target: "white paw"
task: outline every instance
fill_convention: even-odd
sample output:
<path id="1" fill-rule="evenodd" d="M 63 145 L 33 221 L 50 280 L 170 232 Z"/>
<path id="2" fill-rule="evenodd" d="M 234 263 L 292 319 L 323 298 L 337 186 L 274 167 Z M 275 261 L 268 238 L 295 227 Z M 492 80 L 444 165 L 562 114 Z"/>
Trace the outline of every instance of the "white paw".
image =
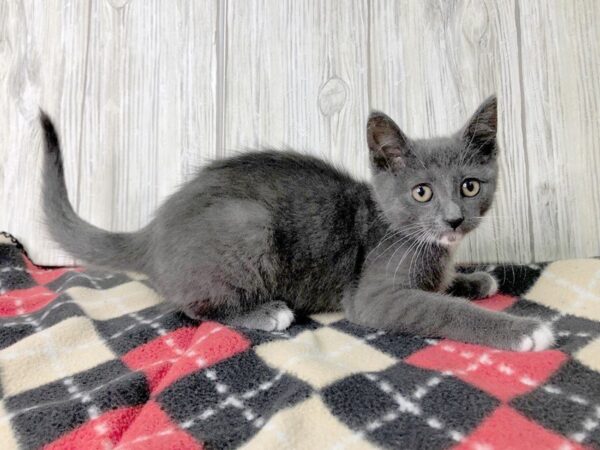
<path id="1" fill-rule="evenodd" d="M 536 351 L 541 351 L 549 348 L 553 346 L 555 342 L 555 338 L 554 333 L 550 324 L 544 323 L 534 330 L 532 334 L 523 336 L 518 346 L 517 350 L 521 352 Z"/>
<path id="2" fill-rule="evenodd" d="M 498 283 L 494 276 L 490 275 L 491 281 L 491 282 L 490 286 L 486 295 L 486 297 L 489 297 L 495 295 L 498 291 Z"/>
<path id="3" fill-rule="evenodd" d="M 281 309 L 276 312 L 272 318 L 274 322 L 274 326 L 273 331 L 281 331 L 286 329 L 290 326 L 294 319 L 294 313 L 288 308 L 284 308 L 286 309 Z"/>

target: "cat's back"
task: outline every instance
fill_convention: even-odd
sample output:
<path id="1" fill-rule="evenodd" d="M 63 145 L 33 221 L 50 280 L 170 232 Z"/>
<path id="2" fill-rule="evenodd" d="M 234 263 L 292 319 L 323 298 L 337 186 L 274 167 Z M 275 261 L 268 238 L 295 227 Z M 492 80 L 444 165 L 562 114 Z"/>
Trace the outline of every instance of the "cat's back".
<path id="1" fill-rule="evenodd" d="M 167 226 L 205 214 L 206 208 L 224 204 L 231 201 L 245 201 L 254 202 L 274 213 L 287 212 L 297 214 L 305 212 L 327 216 L 335 215 L 341 210 L 355 210 L 359 204 L 371 203 L 371 192 L 368 184 L 355 179 L 347 172 L 322 159 L 294 151 L 263 150 L 265 151 L 253 151 L 213 161 L 202 168 L 195 177 L 185 184 L 165 201 L 156 214 L 159 223 Z"/>
<path id="2" fill-rule="evenodd" d="M 366 193 L 368 189 L 366 184 L 357 180 L 344 170 L 322 159 L 294 151 L 263 150 L 265 151 L 254 151 L 214 161 L 205 167 L 198 175 L 196 183 L 205 192 L 210 191 L 216 194 L 235 197 L 250 198 L 261 201 L 277 201 L 285 198 L 302 199 L 312 198 L 324 200 L 330 197 L 339 197 L 340 193 L 351 195 L 360 192 Z"/>
<path id="3" fill-rule="evenodd" d="M 296 178 L 315 177 L 327 182 L 358 183 L 344 170 L 323 159 L 291 150 L 282 151 L 278 150 L 265 150 L 263 151 L 254 151 L 214 161 L 205 167 L 204 173 L 218 172 L 238 177 L 248 177 L 263 176 L 262 180 L 266 182 L 270 180 L 283 177 L 288 178 Z"/>

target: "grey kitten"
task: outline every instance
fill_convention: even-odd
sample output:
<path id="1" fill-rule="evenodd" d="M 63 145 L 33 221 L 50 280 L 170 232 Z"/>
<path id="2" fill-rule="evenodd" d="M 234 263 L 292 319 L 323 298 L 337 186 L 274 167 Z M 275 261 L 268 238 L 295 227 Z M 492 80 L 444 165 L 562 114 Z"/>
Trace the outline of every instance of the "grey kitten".
<path id="1" fill-rule="evenodd" d="M 350 175 L 319 159 L 297 153 L 273 151 L 253 152 L 211 163 L 173 195 L 158 210 L 154 219 L 140 231 L 132 233 L 111 233 L 90 225 L 77 216 L 68 200 L 58 138 L 51 120 L 42 112 L 41 121 L 45 134 L 43 207 L 52 237 L 74 256 L 90 264 L 114 269 L 139 271 L 147 274 L 163 297 L 194 319 L 213 319 L 237 326 L 267 330 L 283 330 L 293 322 L 294 313 L 305 314 L 343 309 L 348 320 L 370 327 L 424 336 L 441 337 L 519 351 L 542 350 L 554 345 L 552 327 L 535 319 L 484 310 L 467 301 L 496 293 L 497 283 L 488 273 L 458 274 L 453 271 L 452 255 L 461 238 L 477 226 L 492 202 L 496 186 L 498 149 L 496 143 L 497 117 L 496 98 L 486 100 L 462 130 L 449 137 L 421 140 L 409 139 L 387 115 L 374 111 L 368 120 L 367 137 L 373 174 L 372 184 L 356 181 Z"/>

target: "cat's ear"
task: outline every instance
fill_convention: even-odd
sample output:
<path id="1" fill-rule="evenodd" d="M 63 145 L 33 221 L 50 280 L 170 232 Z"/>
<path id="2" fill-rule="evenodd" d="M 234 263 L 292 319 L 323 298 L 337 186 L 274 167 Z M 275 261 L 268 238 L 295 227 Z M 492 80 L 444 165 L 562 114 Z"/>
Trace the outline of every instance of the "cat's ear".
<path id="1" fill-rule="evenodd" d="M 467 151 L 476 153 L 480 161 L 484 163 L 496 157 L 497 153 L 497 146 L 496 142 L 497 130 L 497 99 L 494 94 L 485 100 L 479 107 L 460 132 Z"/>
<path id="2" fill-rule="evenodd" d="M 406 160 L 411 154 L 411 144 L 409 139 L 400 129 L 392 119 L 382 112 L 376 111 L 372 111 L 369 117 L 367 125 L 367 142 L 369 147 L 371 163 L 374 169 L 379 171 L 383 170 L 394 171 L 406 165 Z"/>

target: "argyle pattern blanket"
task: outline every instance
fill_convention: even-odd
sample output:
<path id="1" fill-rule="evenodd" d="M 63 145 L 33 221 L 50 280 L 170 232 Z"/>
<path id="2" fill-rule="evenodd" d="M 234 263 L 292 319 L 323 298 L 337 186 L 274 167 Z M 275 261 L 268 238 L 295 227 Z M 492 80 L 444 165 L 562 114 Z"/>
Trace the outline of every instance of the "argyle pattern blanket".
<path id="1" fill-rule="evenodd" d="M 544 265 L 484 267 L 498 278 L 502 293 L 480 302 L 481 307 L 543 317 L 554 323 L 560 339 L 555 349 L 537 353 L 516 353 L 451 341 L 392 334 L 353 325 L 337 314 L 324 314 L 301 319 L 285 332 L 264 332 L 235 329 L 213 322 L 198 323 L 163 307 L 148 281 L 138 274 L 101 272 L 75 268 L 45 269 L 34 265 L 17 242 L 5 234 L 0 240 L 0 449 L 293 449 L 561 449 L 600 448 L 600 259 L 565 260 Z"/>

